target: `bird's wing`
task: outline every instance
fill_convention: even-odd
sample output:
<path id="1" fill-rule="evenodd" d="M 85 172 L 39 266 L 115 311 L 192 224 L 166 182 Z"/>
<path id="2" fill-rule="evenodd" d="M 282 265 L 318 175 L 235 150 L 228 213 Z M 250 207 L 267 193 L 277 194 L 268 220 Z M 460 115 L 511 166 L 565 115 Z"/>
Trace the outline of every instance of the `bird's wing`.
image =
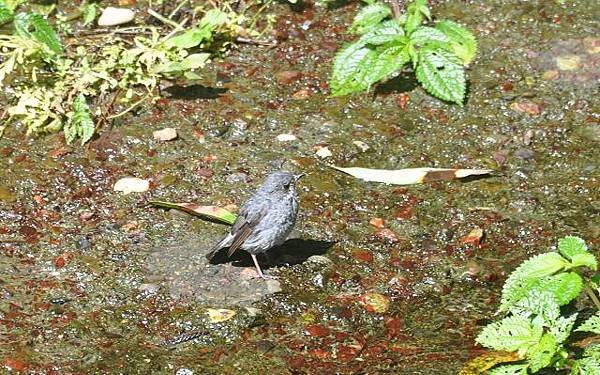
<path id="1" fill-rule="evenodd" d="M 229 258 L 245 241 L 252 233 L 255 228 L 264 216 L 268 207 L 268 201 L 262 201 L 262 204 L 256 204 L 257 202 L 248 201 L 242 208 L 240 213 L 230 232 L 234 236 L 227 254 Z M 247 208 L 252 207 L 252 212 Z"/>

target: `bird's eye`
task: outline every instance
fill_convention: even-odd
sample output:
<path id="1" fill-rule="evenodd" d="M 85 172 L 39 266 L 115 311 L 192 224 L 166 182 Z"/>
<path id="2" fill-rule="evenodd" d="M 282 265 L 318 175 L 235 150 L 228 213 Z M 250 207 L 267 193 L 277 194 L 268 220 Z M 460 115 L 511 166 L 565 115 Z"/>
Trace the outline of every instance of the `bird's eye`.
<path id="1" fill-rule="evenodd" d="M 288 190 L 290 188 L 291 182 L 287 182 L 289 183 L 285 183 L 283 186 L 285 190 Z"/>

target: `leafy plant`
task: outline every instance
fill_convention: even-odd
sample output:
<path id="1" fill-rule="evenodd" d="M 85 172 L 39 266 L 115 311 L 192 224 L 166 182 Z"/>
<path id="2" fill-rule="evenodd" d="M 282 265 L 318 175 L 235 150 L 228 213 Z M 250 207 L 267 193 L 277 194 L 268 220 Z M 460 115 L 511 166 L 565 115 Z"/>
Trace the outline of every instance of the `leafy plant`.
<path id="1" fill-rule="evenodd" d="M 520 363 L 506 364 L 492 369 L 487 373 L 492 375 L 507 374 L 524 374 L 535 373 L 542 369 L 552 367 L 557 370 L 570 369 L 570 374 L 600 374 L 600 345 L 591 345 L 586 348 L 581 358 L 575 360 L 569 352 L 566 342 L 573 330 L 578 314 L 563 315 L 560 307 L 568 304 L 586 290 L 598 308 L 598 299 L 586 284 L 583 274 L 583 268 L 597 270 L 597 261 L 581 238 L 569 236 L 559 240 L 558 251 L 537 255 L 525 261 L 509 276 L 503 287 L 501 305 L 499 311 L 506 314 L 504 318 L 485 327 L 476 339 L 479 344 L 497 350 L 516 352 L 521 359 Z M 600 314 L 596 313 L 575 330 L 600 334 Z M 587 284 L 594 285 L 592 281 L 588 279 Z"/>
<path id="2" fill-rule="evenodd" d="M 463 105 L 466 89 L 464 66 L 469 64 L 475 56 L 477 44 L 475 38 L 467 29 L 452 21 L 438 21 L 432 26 L 425 25 L 424 21 L 431 22 L 431 14 L 426 0 L 415 0 L 407 6 L 406 13 L 396 15 L 389 6 L 375 1 L 360 9 L 348 31 L 361 37 L 342 48 L 335 56 L 330 84 L 332 96 L 339 96 L 367 90 L 375 83 L 384 79 L 403 68 L 406 64 L 411 63 L 417 79 L 429 93 L 441 99 Z"/>
<path id="3" fill-rule="evenodd" d="M 0 0 L 0 5 L 9 12 L 15 29 L 12 35 L 0 34 L 0 83 L 12 87 L 9 98 L 10 102 L 5 111 L 8 117 L 0 129 L 0 135 L 8 123 L 19 122 L 27 128 L 28 134 L 53 132 L 64 130 L 65 140 L 70 143 L 79 138 L 83 144 L 93 137 L 95 126 L 94 116 L 102 115 L 103 119 L 117 117 L 131 110 L 147 99 L 157 98 L 156 88 L 161 79 L 182 76 L 192 80 L 200 78 L 194 71 L 201 68 L 209 61 L 210 53 L 202 51 L 209 47 L 216 33 L 240 31 L 237 22 L 241 22 L 235 13 L 213 9 L 206 12 L 197 25 L 187 30 L 175 23 L 176 29 L 163 35 L 158 27 L 140 27 L 133 39 L 113 34 L 109 41 L 97 47 L 86 40 L 73 40 L 68 49 L 63 46 L 57 33 L 46 19 L 38 14 L 25 12 L 14 14 L 14 0 L 10 7 Z M 111 97 L 111 93 L 129 106 L 119 114 L 107 116 L 99 109 L 93 113 L 88 104 L 88 99 Z M 84 23 L 95 18 L 93 3 L 89 3 Z"/>

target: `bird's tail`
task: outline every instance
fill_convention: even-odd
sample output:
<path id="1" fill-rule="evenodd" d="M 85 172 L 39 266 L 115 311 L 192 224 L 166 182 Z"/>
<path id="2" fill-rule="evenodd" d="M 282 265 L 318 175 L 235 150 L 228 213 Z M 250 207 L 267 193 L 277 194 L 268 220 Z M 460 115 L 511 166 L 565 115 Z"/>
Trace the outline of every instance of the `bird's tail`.
<path id="1" fill-rule="evenodd" d="M 231 242 L 232 236 L 228 234 L 211 249 L 209 253 L 206 254 L 206 258 L 210 261 L 222 248 L 227 247 L 231 244 L 228 243 Z"/>

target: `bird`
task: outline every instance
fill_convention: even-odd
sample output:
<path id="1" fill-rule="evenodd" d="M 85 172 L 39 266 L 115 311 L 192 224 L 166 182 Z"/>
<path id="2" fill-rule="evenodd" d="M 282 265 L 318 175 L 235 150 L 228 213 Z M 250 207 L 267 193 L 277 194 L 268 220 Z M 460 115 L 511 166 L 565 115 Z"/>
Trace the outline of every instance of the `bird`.
<path id="1" fill-rule="evenodd" d="M 295 224 L 299 208 L 299 199 L 296 189 L 296 182 L 306 174 L 302 173 L 295 175 L 289 172 L 277 171 L 269 174 L 261 185 L 256 191 L 242 206 L 236 220 L 227 235 L 212 248 L 206 257 L 209 261 L 223 248 L 228 248 L 227 257 L 231 257 L 238 249 L 244 250 L 250 254 L 259 276 L 263 279 L 272 278 L 266 276 L 262 271 L 257 259 L 257 254 L 264 253 L 268 250 L 284 243 Z"/>

